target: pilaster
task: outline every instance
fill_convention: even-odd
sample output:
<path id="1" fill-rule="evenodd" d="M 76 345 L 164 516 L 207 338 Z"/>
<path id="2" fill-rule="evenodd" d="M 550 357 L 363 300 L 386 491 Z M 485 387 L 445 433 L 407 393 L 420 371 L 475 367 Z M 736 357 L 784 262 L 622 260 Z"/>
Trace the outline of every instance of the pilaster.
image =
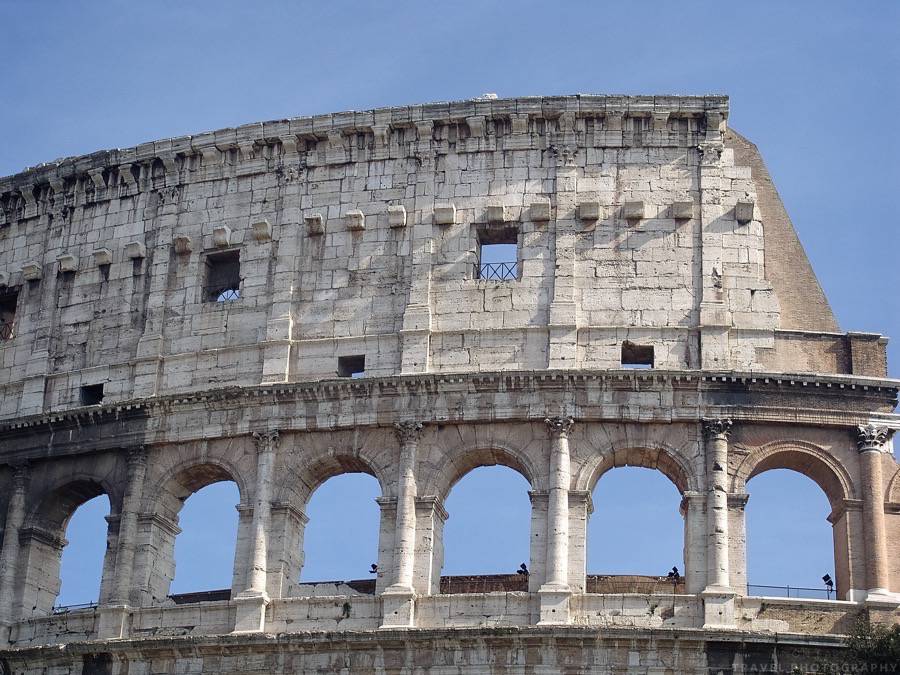
<path id="1" fill-rule="evenodd" d="M 9 627 L 17 618 L 14 614 L 14 588 L 16 584 L 17 562 L 19 558 L 20 534 L 24 522 L 25 512 L 25 496 L 29 478 L 29 464 L 23 463 L 13 466 L 12 492 L 7 507 L 3 544 L 0 554 L 0 646 L 7 642 L 9 634 Z"/>
<path id="2" fill-rule="evenodd" d="M 859 454 L 863 516 L 863 529 L 866 552 L 866 573 L 867 589 L 866 602 L 870 604 L 895 606 L 900 605 L 900 593 L 891 593 L 889 583 L 887 541 L 885 525 L 885 501 L 882 462 L 885 453 L 890 451 L 889 442 L 894 430 L 888 427 L 872 424 L 857 427 L 857 443 Z"/>
<path id="3" fill-rule="evenodd" d="M 539 590 L 541 611 L 539 624 L 564 624 L 570 622 L 569 603 L 571 591 L 568 581 L 569 553 L 569 489 L 571 477 L 569 443 L 569 435 L 574 423 L 571 417 L 558 416 L 545 419 L 551 440 L 550 457 L 550 471 L 547 524 L 546 580 Z"/>
<path id="4" fill-rule="evenodd" d="M 237 606 L 234 633 L 259 632 L 264 629 L 265 609 L 269 600 L 267 589 L 267 560 L 274 464 L 279 435 L 278 429 L 253 434 L 257 450 L 257 468 L 253 504 L 252 537 L 252 545 L 247 587 L 233 599 Z"/>
<path id="5" fill-rule="evenodd" d="M 383 608 L 383 628 L 410 627 L 414 625 L 414 604 L 415 600 L 414 579 L 416 535 L 416 450 L 423 427 L 423 423 L 416 421 L 408 421 L 395 424 L 395 431 L 400 447 L 400 455 L 394 555 L 394 574 L 392 584 L 382 592 Z"/>
<path id="6" fill-rule="evenodd" d="M 705 614 L 704 627 L 713 628 L 729 628 L 735 626 L 734 604 L 735 594 L 730 585 L 728 489 L 728 438 L 732 424 L 729 418 L 703 419 L 702 426 L 706 464 L 707 501 L 706 507 L 708 541 L 707 546 L 707 585 L 702 594 Z"/>
<path id="7" fill-rule="evenodd" d="M 552 148 L 556 158 L 556 219 L 552 224 L 555 260 L 552 299 L 549 310 L 549 321 L 548 369 L 568 369 L 576 367 L 577 341 L 576 305 L 574 300 L 575 284 L 575 248 L 577 233 L 577 167 L 575 162 L 576 148 L 574 132 L 563 129 L 559 139 L 560 143 Z M 560 121 L 561 126 L 566 126 L 566 115 Z"/>

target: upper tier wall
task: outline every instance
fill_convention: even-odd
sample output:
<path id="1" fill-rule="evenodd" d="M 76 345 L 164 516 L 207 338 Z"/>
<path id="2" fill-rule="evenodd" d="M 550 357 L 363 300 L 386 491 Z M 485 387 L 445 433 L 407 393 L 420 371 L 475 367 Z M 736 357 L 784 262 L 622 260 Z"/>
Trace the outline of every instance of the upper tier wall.
<path id="1" fill-rule="evenodd" d="M 341 356 L 364 356 L 367 375 L 512 369 L 619 368 L 624 360 L 651 361 L 652 367 L 833 372 L 878 375 L 885 341 L 863 335 L 856 347 L 836 330 L 829 309 L 819 325 L 805 316 L 801 332 L 781 315 L 779 293 L 804 291 L 786 284 L 782 264 L 777 288 L 767 275 L 766 216 L 750 166 L 735 163 L 732 138 L 725 138 L 726 97 L 571 97 L 466 102 L 328 115 L 253 125 L 73 158 L 0 180 L 0 286 L 5 338 L 0 344 L 1 417 L 28 415 L 94 402 L 102 383 L 104 402 L 206 388 L 334 377 Z M 508 267 L 482 267 L 481 244 L 512 242 Z M 239 299 L 218 303 L 215 298 L 239 274 Z"/>

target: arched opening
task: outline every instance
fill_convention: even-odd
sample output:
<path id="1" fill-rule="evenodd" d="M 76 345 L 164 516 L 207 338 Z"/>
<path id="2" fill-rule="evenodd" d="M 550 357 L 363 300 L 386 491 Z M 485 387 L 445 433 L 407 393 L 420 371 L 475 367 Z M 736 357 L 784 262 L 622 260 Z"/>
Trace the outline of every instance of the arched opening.
<path id="1" fill-rule="evenodd" d="M 377 501 L 381 494 L 380 485 L 374 477 L 365 473 L 346 473 L 329 478 L 315 490 L 308 501 L 305 510 L 307 520 L 303 536 L 303 553 L 298 595 L 340 595 L 375 592 L 379 555 L 379 538 L 381 511 Z"/>
<path id="2" fill-rule="evenodd" d="M 684 564 L 685 526 L 680 507 L 683 499 L 678 488 L 662 471 L 636 466 L 625 466 L 605 471 L 595 485 L 592 493 L 593 511 L 587 527 L 587 593 L 683 592 L 686 569 Z"/>
<path id="3" fill-rule="evenodd" d="M 449 518 L 443 528 L 443 560 L 440 592 L 449 593 L 529 590 L 529 576 L 521 566 L 531 569 L 532 510 L 529 498 L 530 485 L 522 473 L 502 465 L 477 467 L 467 472 L 451 489 L 444 505 Z M 546 540 L 541 532 L 538 539 L 541 544 Z"/>
<path id="4" fill-rule="evenodd" d="M 232 588 L 235 570 L 235 551 L 238 532 L 238 513 L 236 507 L 240 500 L 239 490 L 233 481 L 223 480 L 208 485 L 191 494 L 185 501 L 177 517 L 178 526 L 181 531 L 175 539 L 174 551 L 175 571 L 169 593 L 177 600 L 179 595 L 205 593 L 215 597 L 217 591 L 224 597 L 225 590 Z"/>
<path id="5" fill-rule="evenodd" d="M 864 560 L 850 553 L 854 550 L 863 550 L 861 510 L 853 507 L 855 493 L 850 477 L 839 461 L 820 447 L 801 441 L 785 441 L 760 447 L 745 458 L 733 479 L 732 494 L 748 493 L 747 508 L 732 506 L 732 541 L 746 539 L 746 559 L 732 561 L 732 583 L 740 592 L 745 586 L 749 595 L 798 596 L 853 600 L 854 589 L 864 588 L 865 579 Z M 832 592 L 823 578 L 827 573 L 835 586 Z M 747 517 L 746 508 L 750 509 L 752 523 Z"/>
<path id="6" fill-rule="evenodd" d="M 843 573 L 835 569 L 835 537 L 828 519 L 832 510 L 825 492 L 811 479 L 795 471 L 786 469 L 774 469 L 756 474 L 746 485 L 750 496 L 746 506 L 746 537 L 748 594 L 754 596 L 780 596 L 836 599 L 836 593 L 830 590 L 823 578 L 827 574 L 836 586 Z"/>
<path id="7" fill-rule="evenodd" d="M 140 589 L 142 606 L 171 602 L 180 603 L 229 599 L 232 588 L 243 589 L 246 575 L 245 565 L 236 565 L 235 560 L 247 551 L 237 550 L 242 541 L 245 549 L 250 542 L 239 534 L 248 532 L 251 516 L 242 509 L 237 514 L 235 506 L 242 502 L 243 487 L 223 465 L 215 463 L 189 465 L 176 471 L 160 485 L 146 491 L 148 501 L 138 523 L 138 555 L 135 561 L 135 583 Z"/>
<path id="8" fill-rule="evenodd" d="M 23 618 L 50 614 L 54 606 L 86 605 L 107 599 L 115 558 L 115 527 L 110 528 L 106 518 L 110 514 L 111 504 L 103 487 L 95 480 L 86 478 L 75 480 L 49 492 L 27 521 L 20 534 L 21 549 L 20 562 L 23 575 L 16 589 L 18 615 Z M 62 566 L 65 551 L 65 567 Z"/>
<path id="9" fill-rule="evenodd" d="M 92 498 L 77 507 L 65 527 L 65 546 L 62 551 L 60 566 L 60 589 L 54 606 L 73 608 L 98 603 L 100 599 L 101 585 L 104 573 L 104 564 L 109 544 L 107 540 L 109 525 L 107 519 L 110 513 L 110 505 L 108 497 L 104 494 Z"/>

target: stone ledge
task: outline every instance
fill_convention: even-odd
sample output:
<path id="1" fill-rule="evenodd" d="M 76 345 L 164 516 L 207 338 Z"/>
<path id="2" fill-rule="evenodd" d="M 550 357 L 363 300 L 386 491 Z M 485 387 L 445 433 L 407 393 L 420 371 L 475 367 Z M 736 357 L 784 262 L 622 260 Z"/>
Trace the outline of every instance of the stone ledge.
<path id="1" fill-rule="evenodd" d="M 599 382 L 614 389 L 639 387 L 644 391 L 655 385 L 667 385 L 677 389 L 709 392 L 726 391 L 733 385 L 763 390 L 770 387 L 835 390 L 845 397 L 853 392 L 860 396 L 885 395 L 896 400 L 900 387 L 900 380 L 841 375 L 806 375 L 670 370 L 543 370 L 539 371 L 499 371 L 491 373 L 428 373 L 357 379 L 338 378 L 272 385 L 238 386 L 130 400 L 21 417 L 0 422 L 0 434 L 45 426 L 94 423 L 106 418 L 112 419 L 168 413 L 172 407 L 271 397 L 277 400 L 329 401 L 357 397 L 370 398 L 374 393 L 390 396 L 407 392 L 436 391 L 445 385 L 448 391 L 456 391 L 461 387 L 474 393 L 525 391 L 575 391 L 588 382 Z M 762 411 L 760 407 L 708 403 L 703 407 L 741 419 L 754 419 L 753 410 Z M 798 407 L 778 417 L 778 408 L 772 408 L 775 418 L 763 414 L 762 419 L 781 419 L 795 422 L 802 418 L 804 410 Z M 833 425 L 849 425 L 870 421 L 872 414 L 860 412 L 860 416 L 833 419 Z M 900 429 L 900 417 L 890 414 L 880 414 L 879 423 Z M 820 415 L 829 411 L 811 407 L 807 412 Z M 703 417 L 693 408 L 691 419 Z"/>

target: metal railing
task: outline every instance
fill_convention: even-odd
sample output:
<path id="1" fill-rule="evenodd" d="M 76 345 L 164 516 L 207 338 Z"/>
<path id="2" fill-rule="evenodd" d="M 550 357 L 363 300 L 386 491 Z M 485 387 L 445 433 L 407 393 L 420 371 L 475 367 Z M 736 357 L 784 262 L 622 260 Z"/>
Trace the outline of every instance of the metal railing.
<path id="1" fill-rule="evenodd" d="M 784 586 L 758 585 L 748 584 L 747 589 L 748 596 L 786 597 L 791 598 L 832 600 L 837 600 L 836 591 L 825 588 L 815 588 Z"/>
<path id="2" fill-rule="evenodd" d="M 517 280 L 519 266 L 518 262 L 497 262 L 493 263 L 475 263 L 475 270 L 476 278 L 488 280 Z"/>
<path id="3" fill-rule="evenodd" d="M 8 340 L 12 338 L 14 331 L 14 321 L 0 321 L 0 340 Z"/>

